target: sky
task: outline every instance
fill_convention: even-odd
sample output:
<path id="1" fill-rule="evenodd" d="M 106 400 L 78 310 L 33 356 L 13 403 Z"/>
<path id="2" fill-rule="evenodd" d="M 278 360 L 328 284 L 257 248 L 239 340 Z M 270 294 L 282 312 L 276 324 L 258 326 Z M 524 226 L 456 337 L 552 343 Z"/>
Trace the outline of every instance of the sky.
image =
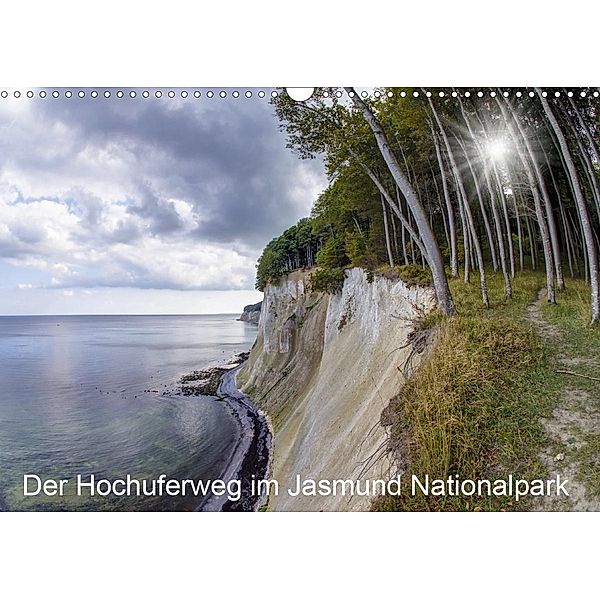
<path id="1" fill-rule="evenodd" d="M 117 97 L 113 89 L 110 97 L 68 97 L 60 89 L 60 97 L 0 98 L 0 314 L 119 314 L 234 313 L 262 297 L 254 288 L 255 264 L 265 244 L 310 211 L 311 205 L 327 183 L 320 160 L 302 161 L 290 151 L 268 98 L 247 97 L 208 97 L 203 89 L 200 97 L 166 97 Z"/>

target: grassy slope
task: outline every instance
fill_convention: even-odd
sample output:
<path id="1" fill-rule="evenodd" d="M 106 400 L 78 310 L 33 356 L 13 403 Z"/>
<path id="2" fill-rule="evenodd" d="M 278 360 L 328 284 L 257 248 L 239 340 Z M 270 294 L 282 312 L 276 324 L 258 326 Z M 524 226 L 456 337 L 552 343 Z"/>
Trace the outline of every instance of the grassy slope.
<path id="1" fill-rule="evenodd" d="M 548 470 L 539 457 L 541 449 L 549 443 L 540 419 L 551 415 L 565 381 L 550 360 L 552 350 L 546 347 L 527 318 L 527 306 L 535 300 L 537 291 L 545 284 L 541 273 L 524 272 L 513 279 L 514 295 L 512 301 L 504 300 L 503 278 L 497 274 L 489 274 L 490 310 L 482 307 L 478 283 L 466 285 L 457 280 L 451 282 L 452 292 L 460 315 L 449 319 L 436 314 L 426 318 L 423 327 L 431 329 L 437 340 L 429 355 L 392 403 L 396 423 L 392 428 L 392 439 L 401 446 L 401 453 L 406 461 L 403 494 L 398 497 L 379 498 L 374 504 L 375 510 L 521 510 L 527 508 L 527 502 L 522 500 L 517 504 L 505 497 L 477 498 L 411 496 L 409 486 L 411 474 L 446 479 L 449 475 L 458 474 L 460 478 L 507 478 L 509 474 L 527 479 L 544 478 Z M 592 354 L 598 353 L 600 341 L 597 330 L 591 335 L 583 314 L 587 314 L 583 283 L 568 281 L 572 295 L 561 295 L 560 306 L 545 309 L 550 318 L 560 320 L 567 330 L 569 343 Z M 590 448 L 599 440 L 590 440 Z"/>

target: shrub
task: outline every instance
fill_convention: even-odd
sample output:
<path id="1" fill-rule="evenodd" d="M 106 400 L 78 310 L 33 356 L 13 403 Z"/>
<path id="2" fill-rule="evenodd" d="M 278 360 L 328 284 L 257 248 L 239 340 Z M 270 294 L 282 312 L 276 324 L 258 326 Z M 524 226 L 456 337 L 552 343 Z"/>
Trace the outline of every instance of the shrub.
<path id="1" fill-rule="evenodd" d="M 318 268 L 315 272 L 310 275 L 309 283 L 312 292 L 322 292 L 332 294 L 340 293 L 343 286 L 346 275 L 345 270 L 341 268 Z"/>
<path id="2" fill-rule="evenodd" d="M 427 286 L 432 284 L 432 278 L 430 269 L 416 264 L 410 264 L 408 265 L 399 265 L 392 267 L 388 265 L 384 265 L 377 268 L 374 273 L 375 275 L 394 280 L 400 279 L 408 285 L 418 285 Z"/>

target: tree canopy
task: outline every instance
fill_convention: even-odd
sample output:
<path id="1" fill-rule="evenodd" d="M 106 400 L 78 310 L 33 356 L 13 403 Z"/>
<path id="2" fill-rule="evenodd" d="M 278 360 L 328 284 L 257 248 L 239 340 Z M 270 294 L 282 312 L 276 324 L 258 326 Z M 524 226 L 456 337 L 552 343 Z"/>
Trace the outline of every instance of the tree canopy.
<path id="1" fill-rule="evenodd" d="M 446 278 L 462 276 L 466 282 L 476 272 L 481 285 L 482 301 L 487 305 L 486 272 L 488 268 L 504 272 L 506 296 L 512 296 L 511 280 L 520 269 L 544 269 L 550 303 L 555 301 L 555 289 L 565 286 L 565 271 L 590 283 L 593 322 L 600 319 L 598 259 L 600 223 L 600 140 L 598 114 L 600 103 L 596 90 L 535 89 L 523 91 L 483 90 L 479 93 L 452 89 L 434 90 L 382 88 L 365 98 L 352 88 L 319 88 L 307 102 L 295 102 L 282 91 L 272 102 L 282 130 L 287 134 L 288 147 L 302 159 L 322 158 L 330 181 L 326 190 L 316 199 L 310 217 L 304 218 L 266 246 L 257 264 L 257 287 L 261 289 L 294 269 L 317 266 L 328 270 L 355 265 L 371 270 L 384 263 L 395 265 L 420 264 L 430 269 L 441 309 L 451 315 L 454 309 Z"/>

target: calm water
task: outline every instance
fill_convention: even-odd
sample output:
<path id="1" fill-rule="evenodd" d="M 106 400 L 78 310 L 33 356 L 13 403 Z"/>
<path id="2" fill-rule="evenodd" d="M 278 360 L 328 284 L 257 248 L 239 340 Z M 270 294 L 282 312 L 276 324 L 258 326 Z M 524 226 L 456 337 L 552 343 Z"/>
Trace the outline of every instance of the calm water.
<path id="1" fill-rule="evenodd" d="M 219 476 L 231 453 L 238 434 L 237 424 L 225 405 L 208 397 L 183 397 L 172 394 L 180 376 L 249 349 L 254 341 L 257 330 L 255 326 L 235 320 L 235 315 L 188 316 L 56 316 L 0 317 L 0 510 L 31 510 L 88 509 L 107 510 L 192 510 L 198 502 L 194 499 L 170 498 L 95 498 L 70 496 L 60 499 L 23 496 L 23 473 L 35 473 L 43 477 L 75 479 L 78 474 L 116 479 L 128 473 L 137 478 L 156 478 L 164 472 L 169 478 L 214 478 Z"/>

